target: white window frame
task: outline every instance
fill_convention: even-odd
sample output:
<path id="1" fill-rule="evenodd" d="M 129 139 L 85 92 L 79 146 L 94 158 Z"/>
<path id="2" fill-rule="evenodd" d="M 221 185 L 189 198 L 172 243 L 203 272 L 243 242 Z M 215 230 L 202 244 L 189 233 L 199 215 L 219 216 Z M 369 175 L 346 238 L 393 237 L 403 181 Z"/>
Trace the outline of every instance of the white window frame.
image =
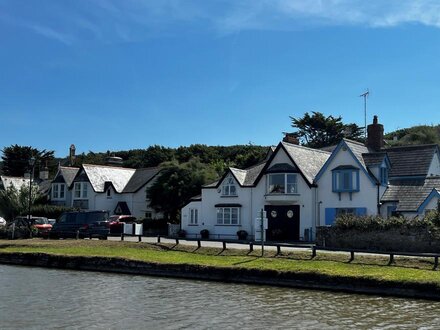
<path id="1" fill-rule="evenodd" d="M 228 176 L 224 181 L 223 185 L 222 186 L 222 196 L 237 196 L 237 189 L 235 181 L 233 177 L 232 176 Z"/>
<path id="2" fill-rule="evenodd" d="M 283 194 L 287 195 L 292 194 L 298 194 L 298 175 L 295 173 L 273 173 L 268 175 L 267 188 L 267 193 L 270 194 Z M 283 175 L 284 177 L 284 184 L 283 191 L 278 192 L 274 191 L 273 190 L 274 187 L 272 187 L 271 182 L 271 178 L 274 176 L 280 176 Z M 293 178 L 293 182 L 288 183 L 288 178 Z M 289 187 L 291 187 L 294 189 L 289 189 Z"/>
<path id="3" fill-rule="evenodd" d="M 52 186 L 52 200 L 65 200 L 66 198 L 66 188 L 64 183 L 53 183 Z"/>
<path id="4" fill-rule="evenodd" d="M 193 208 L 189 209 L 189 225 L 198 225 L 199 211 L 197 208 Z"/>
<path id="5" fill-rule="evenodd" d="M 233 226 L 238 226 L 241 224 L 240 220 L 240 208 L 238 207 L 218 207 L 217 210 L 217 220 L 216 224 L 218 225 Z M 233 215 L 236 215 L 236 220 L 233 221 Z"/>
<path id="6" fill-rule="evenodd" d="M 87 199 L 88 195 L 88 191 L 87 182 L 75 182 L 74 185 L 73 194 L 73 198 L 74 200 L 83 199 Z"/>

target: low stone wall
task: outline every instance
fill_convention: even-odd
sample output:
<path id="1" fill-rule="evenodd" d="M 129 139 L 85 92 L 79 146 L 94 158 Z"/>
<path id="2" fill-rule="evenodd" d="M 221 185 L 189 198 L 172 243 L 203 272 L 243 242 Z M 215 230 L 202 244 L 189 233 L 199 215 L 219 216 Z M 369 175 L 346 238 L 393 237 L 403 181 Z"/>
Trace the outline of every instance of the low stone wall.
<path id="1" fill-rule="evenodd" d="M 342 230 L 335 227 L 317 227 L 316 244 L 318 246 L 335 248 L 375 250 L 390 252 L 397 251 L 426 253 L 431 252 L 436 253 L 440 252 L 440 239 L 437 233 L 430 232 L 427 228 L 413 228 L 409 229 L 405 228 L 397 229 L 396 228 L 385 230 L 373 230 L 363 231 L 351 229 L 352 230 Z"/>
<path id="2" fill-rule="evenodd" d="M 95 271 L 181 278 L 265 285 L 335 291 L 416 298 L 440 300 L 440 288 L 434 283 L 417 283 L 382 281 L 371 278 L 357 278 L 310 273 L 295 272 L 258 269 L 234 268 L 205 266 L 181 264 L 161 264 L 113 258 L 97 257 L 80 257 L 53 255 L 41 253 L 0 253 L 0 264 L 21 265 L 89 271 Z"/>

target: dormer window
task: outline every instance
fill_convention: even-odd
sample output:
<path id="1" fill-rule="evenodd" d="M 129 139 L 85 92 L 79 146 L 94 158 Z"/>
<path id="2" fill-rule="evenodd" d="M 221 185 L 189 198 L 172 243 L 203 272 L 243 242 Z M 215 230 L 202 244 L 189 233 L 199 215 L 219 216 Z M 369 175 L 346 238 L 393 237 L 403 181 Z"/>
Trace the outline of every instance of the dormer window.
<path id="1" fill-rule="evenodd" d="M 222 196 L 237 196 L 237 191 L 234 179 L 233 178 L 229 176 L 225 181 L 223 184 L 222 189 Z"/>
<path id="2" fill-rule="evenodd" d="M 289 173 L 279 173 L 275 174 L 269 174 L 268 185 L 268 194 L 295 194 L 298 192 L 297 185 L 297 175 Z"/>
<path id="3" fill-rule="evenodd" d="M 359 169 L 352 166 L 340 166 L 332 170 L 332 188 L 333 192 L 355 192 L 359 191 Z"/>

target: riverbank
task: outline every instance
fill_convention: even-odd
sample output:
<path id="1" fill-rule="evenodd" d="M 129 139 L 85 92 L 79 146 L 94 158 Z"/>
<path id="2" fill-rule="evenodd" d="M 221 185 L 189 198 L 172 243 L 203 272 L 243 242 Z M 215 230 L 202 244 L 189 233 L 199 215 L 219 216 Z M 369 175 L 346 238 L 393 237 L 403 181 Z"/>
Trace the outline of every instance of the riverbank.
<path id="1" fill-rule="evenodd" d="M 387 266 L 387 258 L 367 256 L 361 256 L 351 263 L 348 262 L 349 256 L 342 254 L 322 254 L 312 260 L 308 251 L 284 253 L 278 256 L 273 252 L 268 252 L 264 258 L 259 257 L 259 250 L 251 253 L 241 250 L 225 250 L 210 248 L 199 248 L 161 244 L 77 240 L 47 241 L 34 239 L 19 241 L 0 241 L 0 263 L 7 264 L 122 273 L 196 279 L 228 282 L 258 284 L 362 293 L 440 300 L 440 272 L 432 271 L 432 261 L 410 258 L 398 258 L 395 265 Z"/>

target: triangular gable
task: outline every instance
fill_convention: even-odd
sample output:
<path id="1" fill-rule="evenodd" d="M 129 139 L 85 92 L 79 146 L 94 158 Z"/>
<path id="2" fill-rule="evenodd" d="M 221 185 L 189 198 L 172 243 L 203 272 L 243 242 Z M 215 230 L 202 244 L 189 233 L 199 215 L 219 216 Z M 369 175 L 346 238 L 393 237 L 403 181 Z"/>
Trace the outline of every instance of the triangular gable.
<path id="1" fill-rule="evenodd" d="M 280 142 L 271 156 L 255 181 L 255 185 L 259 184 L 258 183 L 271 165 L 274 159 L 281 149 L 286 155 L 294 167 L 298 169 L 298 171 L 303 179 L 307 184 L 310 187 L 314 186 L 313 182 L 310 182 L 304 174 L 301 169 L 290 155 L 288 151 L 286 149 L 282 142 Z"/>
<path id="2" fill-rule="evenodd" d="M 364 163 L 359 160 L 355 155 L 349 146 L 344 139 L 338 144 L 338 145 L 319 172 L 318 173 L 315 179 L 316 184 L 317 183 L 325 172 L 329 167 L 332 162 L 336 157 L 339 152 L 342 148 L 346 148 L 349 152 L 350 155 L 356 163 L 368 178 L 373 185 L 377 185 L 377 181 L 371 175 L 368 171 Z"/>
<path id="3" fill-rule="evenodd" d="M 438 190 L 434 188 L 424 201 L 419 207 L 417 210 L 417 211 L 419 214 L 423 213 L 423 212 L 425 208 L 433 198 L 439 198 L 440 200 L 440 194 Z"/>
<path id="4" fill-rule="evenodd" d="M 225 173 L 217 183 L 215 186 L 215 188 L 217 188 L 223 184 L 223 181 L 228 177 L 229 173 L 234 179 L 240 187 L 243 187 L 242 183 L 240 181 L 234 173 L 234 172 L 233 169 L 233 168 L 228 168 L 228 169 Z M 238 169 L 234 169 L 235 170 L 237 170 Z"/>

